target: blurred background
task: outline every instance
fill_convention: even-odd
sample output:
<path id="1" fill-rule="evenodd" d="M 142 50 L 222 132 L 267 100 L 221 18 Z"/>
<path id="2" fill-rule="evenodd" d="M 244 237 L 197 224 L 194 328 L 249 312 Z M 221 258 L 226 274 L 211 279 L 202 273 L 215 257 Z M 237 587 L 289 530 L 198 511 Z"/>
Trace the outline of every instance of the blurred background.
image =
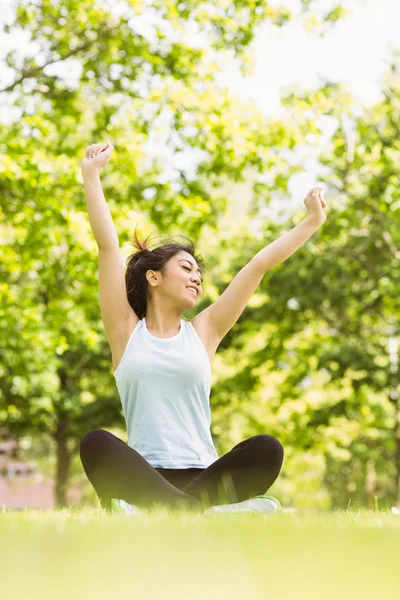
<path id="1" fill-rule="evenodd" d="M 26 1 L 2 0 L 0 26 L 0 508 L 96 506 L 100 505 L 79 460 L 79 441 L 90 429 L 105 428 L 127 441 L 125 422 L 111 367 L 111 353 L 103 330 L 98 297 L 97 248 L 87 215 L 79 163 L 88 144 L 110 139 L 116 148 L 101 176 L 125 259 L 132 251 L 131 238 L 136 223 L 142 239 L 149 234 L 191 237 L 206 262 L 203 297 L 194 310 L 183 314 L 188 320 L 218 298 L 236 274 L 258 251 L 305 218 L 304 196 L 315 183 L 324 183 L 328 220 L 296 254 L 266 275 L 242 316 L 222 342 L 214 359 L 211 397 L 212 433 L 219 456 L 246 437 L 265 432 L 276 436 L 286 449 L 283 470 L 270 492 L 293 509 L 326 510 L 358 506 L 400 509 L 400 419 L 398 366 L 400 251 L 400 58 L 398 36 L 400 6 L 396 0 L 218 0 L 207 4 L 192 0 L 46 0 Z"/>

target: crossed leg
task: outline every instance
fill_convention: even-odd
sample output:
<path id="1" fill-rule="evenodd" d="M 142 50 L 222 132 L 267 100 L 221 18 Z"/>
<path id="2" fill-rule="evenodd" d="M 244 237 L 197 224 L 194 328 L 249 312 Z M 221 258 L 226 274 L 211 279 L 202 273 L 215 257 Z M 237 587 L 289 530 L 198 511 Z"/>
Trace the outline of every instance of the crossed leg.
<path id="1" fill-rule="evenodd" d="M 80 454 L 83 467 L 99 498 L 101 504 L 106 510 L 110 510 L 112 498 L 119 498 L 139 507 L 151 507 L 159 505 L 200 509 L 213 505 L 241 501 L 266 492 L 276 479 L 280 471 L 283 460 L 283 449 L 279 441 L 270 435 L 260 434 L 249 438 L 241 442 L 205 469 L 156 469 L 145 460 L 139 453 L 113 434 L 99 428 L 88 433 L 81 439 Z"/>

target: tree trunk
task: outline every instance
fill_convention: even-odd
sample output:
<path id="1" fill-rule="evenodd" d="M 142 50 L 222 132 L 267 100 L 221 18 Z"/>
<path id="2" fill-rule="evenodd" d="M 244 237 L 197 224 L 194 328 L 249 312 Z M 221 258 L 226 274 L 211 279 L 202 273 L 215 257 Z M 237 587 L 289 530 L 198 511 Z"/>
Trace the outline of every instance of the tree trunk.
<path id="1" fill-rule="evenodd" d="M 377 481 L 374 461 L 370 460 L 367 463 L 367 473 L 366 477 L 365 486 L 367 497 L 367 505 L 370 510 L 373 510 L 375 506 L 376 491 L 376 485 Z"/>
<path id="2" fill-rule="evenodd" d="M 68 437 L 69 423 L 68 419 L 64 418 L 59 420 L 55 438 L 57 444 L 56 453 L 57 458 L 55 488 L 55 500 L 56 508 L 62 508 L 68 506 L 67 497 L 67 490 L 69 477 L 71 456 L 68 450 Z"/>
<path id="3" fill-rule="evenodd" d="M 396 504 L 398 509 L 400 509 L 400 410 L 399 397 L 398 395 L 396 405 L 396 415 L 395 438 L 395 450 L 396 456 L 395 454 L 396 472 Z"/>

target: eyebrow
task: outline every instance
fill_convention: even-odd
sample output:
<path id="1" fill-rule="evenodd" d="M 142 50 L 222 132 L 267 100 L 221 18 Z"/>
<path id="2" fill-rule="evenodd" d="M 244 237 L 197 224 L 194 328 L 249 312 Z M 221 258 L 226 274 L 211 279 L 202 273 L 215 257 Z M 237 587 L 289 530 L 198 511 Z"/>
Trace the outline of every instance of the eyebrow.
<path id="1" fill-rule="evenodd" d="M 187 259 L 181 259 L 177 262 L 185 261 L 188 262 L 192 265 L 194 266 L 194 263 L 191 261 Z M 202 273 L 200 269 L 198 269 L 198 271 L 202 276 Z"/>

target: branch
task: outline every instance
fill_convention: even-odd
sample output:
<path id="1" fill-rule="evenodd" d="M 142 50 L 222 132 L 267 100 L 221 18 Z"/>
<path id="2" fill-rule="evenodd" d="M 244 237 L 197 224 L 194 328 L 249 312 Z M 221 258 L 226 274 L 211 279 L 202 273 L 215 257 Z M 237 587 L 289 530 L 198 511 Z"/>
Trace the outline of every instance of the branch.
<path id="1" fill-rule="evenodd" d="M 398 260 L 400 260 L 400 251 L 396 245 L 395 245 L 389 232 L 384 230 L 383 234 L 383 238 L 386 242 L 394 257 Z"/>
<path id="2" fill-rule="evenodd" d="M 89 47 L 93 46 L 94 42 L 93 40 L 89 40 L 79 46 L 66 55 L 58 58 L 49 60 L 45 64 L 28 69 L 22 73 L 21 77 L 16 80 L 11 84 L 4 88 L 0 89 L 0 93 L 13 91 L 12 90 L 26 79 L 34 77 L 42 72 L 45 67 L 58 62 L 66 60 L 85 50 Z M 109 29 L 100 30 L 100 37 L 110 35 L 119 28 L 117 26 Z M 58 46 L 55 45 L 49 49 L 50 53 L 55 52 Z"/>

